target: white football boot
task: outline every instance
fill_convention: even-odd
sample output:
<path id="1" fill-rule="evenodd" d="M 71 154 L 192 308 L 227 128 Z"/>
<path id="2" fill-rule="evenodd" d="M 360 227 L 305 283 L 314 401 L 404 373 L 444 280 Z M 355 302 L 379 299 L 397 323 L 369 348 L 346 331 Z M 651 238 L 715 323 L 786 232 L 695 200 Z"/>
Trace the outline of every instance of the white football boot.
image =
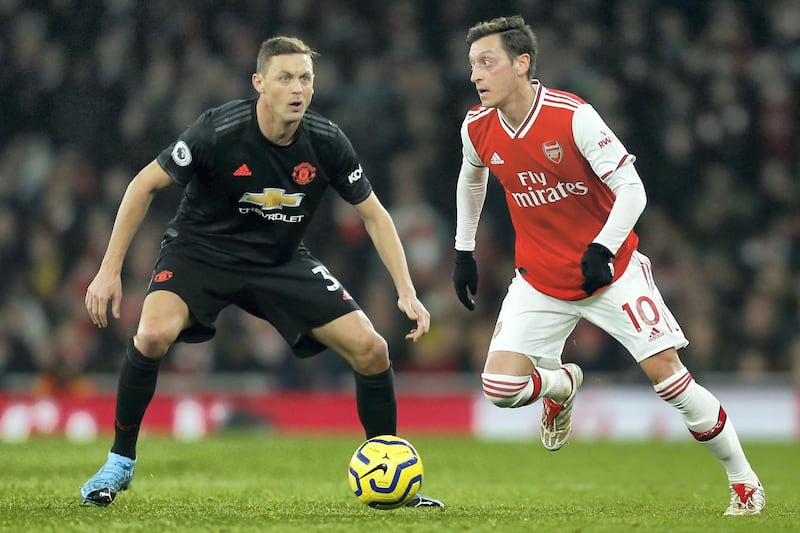
<path id="1" fill-rule="evenodd" d="M 548 398 L 543 398 L 543 409 L 541 418 L 540 433 L 541 440 L 545 448 L 551 451 L 557 451 L 568 442 L 572 432 L 571 413 L 577 392 L 583 381 L 583 373 L 579 366 L 573 363 L 567 363 L 562 366 L 562 370 L 566 372 L 572 383 L 571 393 L 563 403 L 558 403 Z"/>
<path id="2" fill-rule="evenodd" d="M 755 515 L 760 514 L 765 504 L 765 492 L 763 487 L 759 482 L 757 486 L 745 483 L 732 483 L 730 486 L 731 497 L 729 506 L 723 514 L 727 516 L 735 515 Z"/>

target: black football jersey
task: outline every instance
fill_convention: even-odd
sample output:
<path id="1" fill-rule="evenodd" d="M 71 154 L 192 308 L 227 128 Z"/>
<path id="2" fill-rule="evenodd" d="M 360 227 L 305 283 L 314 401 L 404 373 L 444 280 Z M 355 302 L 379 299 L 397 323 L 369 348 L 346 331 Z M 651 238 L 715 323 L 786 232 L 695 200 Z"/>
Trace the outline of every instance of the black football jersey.
<path id="1" fill-rule="evenodd" d="M 355 205 L 366 199 L 373 189 L 363 172 L 351 143 L 338 126 L 314 111 L 308 109 L 290 146 L 275 145 L 263 136 L 257 125 L 255 99 L 234 101 L 206 111 L 166 149 L 156 158 L 174 182 L 184 188 L 184 194 L 176 215 L 169 223 L 165 236 L 165 246 L 178 246 L 185 253 L 215 264 L 233 264 L 252 263 L 272 265 L 284 262 L 302 245 L 302 237 L 329 184 L 345 200 Z"/>

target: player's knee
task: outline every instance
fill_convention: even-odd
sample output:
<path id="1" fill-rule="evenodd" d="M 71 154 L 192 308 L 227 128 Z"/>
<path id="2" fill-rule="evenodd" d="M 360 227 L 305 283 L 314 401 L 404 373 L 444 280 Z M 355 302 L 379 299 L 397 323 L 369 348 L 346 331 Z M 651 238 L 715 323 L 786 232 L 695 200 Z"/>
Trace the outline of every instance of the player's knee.
<path id="1" fill-rule="evenodd" d="M 674 348 L 670 348 L 647 358 L 640 362 L 640 366 L 651 381 L 655 385 L 669 379 L 683 370 L 684 366 Z"/>
<path id="2" fill-rule="evenodd" d="M 168 323 L 157 321 L 143 321 L 139 325 L 134 341 L 136 347 L 142 355 L 152 358 L 159 358 L 164 356 L 180 332 L 178 331 Z"/>
<path id="3" fill-rule="evenodd" d="M 351 356 L 352 366 L 355 371 L 365 375 L 372 375 L 386 370 L 389 366 L 388 346 L 384 338 L 375 332 L 371 332 L 371 334 L 360 337 L 354 344 Z"/>
<path id="4" fill-rule="evenodd" d="M 481 374 L 482 384 L 482 389 L 486 398 L 498 407 L 510 408 L 519 407 L 530 404 L 538 399 L 541 387 L 536 387 L 536 383 L 531 375 L 525 376 L 516 376 L 500 374 L 486 373 Z"/>

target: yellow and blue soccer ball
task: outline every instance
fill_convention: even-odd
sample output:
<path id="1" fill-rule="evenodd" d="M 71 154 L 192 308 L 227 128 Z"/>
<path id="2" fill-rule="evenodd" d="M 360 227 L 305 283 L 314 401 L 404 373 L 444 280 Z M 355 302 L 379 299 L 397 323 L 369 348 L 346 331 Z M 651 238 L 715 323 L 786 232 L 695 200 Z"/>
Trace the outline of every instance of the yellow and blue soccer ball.
<path id="1" fill-rule="evenodd" d="M 421 458 L 411 443 L 404 439 L 393 435 L 381 435 L 369 439 L 360 445 L 350 460 L 348 477 L 350 486 L 357 498 L 366 505 L 377 509 L 386 510 L 401 507 L 413 498 L 421 487 L 423 479 L 423 466 Z"/>

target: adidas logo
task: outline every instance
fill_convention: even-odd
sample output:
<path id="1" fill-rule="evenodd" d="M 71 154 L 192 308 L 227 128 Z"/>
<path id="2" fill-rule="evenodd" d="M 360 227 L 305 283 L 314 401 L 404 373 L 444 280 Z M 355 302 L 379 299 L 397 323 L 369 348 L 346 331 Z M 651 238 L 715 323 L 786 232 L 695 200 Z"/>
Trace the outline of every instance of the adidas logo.
<path id="1" fill-rule="evenodd" d="M 665 333 L 656 328 L 652 328 L 652 329 L 648 338 L 648 342 L 651 342 L 663 336 L 664 334 Z"/>
<path id="2" fill-rule="evenodd" d="M 246 164 L 242 164 L 239 168 L 234 171 L 233 176 L 240 177 L 248 176 L 252 176 L 252 172 Z"/>
<path id="3" fill-rule="evenodd" d="M 504 160 L 499 156 L 497 152 L 494 152 L 491 157 L 490 162 L 490 164 L 495 165 L 497 165 L 504 164 Z"/>

